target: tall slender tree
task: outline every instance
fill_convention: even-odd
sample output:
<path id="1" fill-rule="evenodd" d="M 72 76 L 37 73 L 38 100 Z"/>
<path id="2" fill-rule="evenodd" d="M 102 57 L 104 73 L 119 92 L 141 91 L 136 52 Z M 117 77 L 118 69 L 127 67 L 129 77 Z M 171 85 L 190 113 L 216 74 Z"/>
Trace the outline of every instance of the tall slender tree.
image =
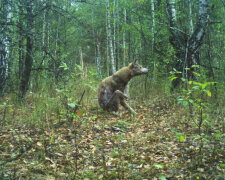
<path id="1" fill-rule="evenodd" d="M 107 12 L 106 10 L 107 18 L 107 33 L 109 34 L 107 34 L 109 42 L 109 48 L 111 59 L 112 73 L 115 73 L 116 72 L 116 68 L 115 59 L 113 47 L 112 31 L 111 26 L 111 18 L 110 5 L 109 0 L 106 0 L 106 6 Z"/>
<path id="2" fill-rule="evenodd" d="M 3 24 L 1 27 L 0 32 L 0 96 L 3 96 L 6 91 L 8 78 L 9 74 L 9 58 L 8 60 L 9 54 L 9 36 L 8 38 L 9 29 L 8 24 L 10 20 L 10 8 L 9 1 L 7 0 L 3 0 L 1 4 L 2 6 L 2 10 L 1 17 L 3 17 Z"/>

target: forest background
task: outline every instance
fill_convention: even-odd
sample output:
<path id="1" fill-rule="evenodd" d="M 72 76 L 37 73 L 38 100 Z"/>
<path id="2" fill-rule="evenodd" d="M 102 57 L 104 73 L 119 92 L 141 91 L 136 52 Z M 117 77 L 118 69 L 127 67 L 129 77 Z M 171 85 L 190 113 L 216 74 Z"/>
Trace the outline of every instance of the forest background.
<path id="1" fill-rule="evenodd" d="M 185 178 L 208 179 L 224 179 L 225 169 L 225 99 L 224 95 L 225 77 L 225 4 L 224 0 L 97 0 L 0 0 L 0 7 L 0 144 L 0 179 L 19 179 L 24 178 L 55 179 L 59 178 L 80 179 L 176 179 Z M 138 116 L 133 116 L 121 109 L 119 115 L 104 112 L 98 107 L 97 96 L 98 86 L 102 79 L 110 75 L 135 60 L 150 70 L 147 76 L 136 77 L 128 85 L 129 102 L 137 112 Z"/>

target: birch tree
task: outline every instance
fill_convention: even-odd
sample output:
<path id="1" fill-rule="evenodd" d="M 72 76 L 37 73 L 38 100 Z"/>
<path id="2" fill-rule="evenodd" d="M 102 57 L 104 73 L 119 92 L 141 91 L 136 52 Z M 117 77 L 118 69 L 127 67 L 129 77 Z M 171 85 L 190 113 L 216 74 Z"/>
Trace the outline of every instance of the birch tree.
<path id="1" fill-rule="evenodd" d="M 124 10 L 124 23 L 123 38 L 123 68 L 126 64 L 126 24 L 127 22 L 126 21 L 127 17 L 126 12 L 126 8 L 124 8 L 123 12 Z"/>
<path id="2" fill-rule="evenodd" d="M 127 60 L 126 53 L 127 53 L 126 46 L 126 28 L 127 20 L 126 22 L 127 18 L 127 15 L 126 8 L 123 9 L 124 20 L 124 24 L 123 37 L 123 67 L 126 66 L 126 60 L 127 62 L 126 58 Z M 125 93 L 129 98 L 129 81 L 125 89 Z"/>
<path id="3" fill-rule="evenodd" d="M 166 1 L 167 5 L 167 9 L 168 17 L 170 25 L 169 30 L 171 34 L 170 42 L 173 46 L 177 53 L 176 54 L 177 58 L 179 59 L 175 66 L 176 69 L 183 72 L 183 75 L 186 75 L 188 79 L 192 78 L 192 74 L 191 71 L 185 72 L 186 68 L 192 69 L 192 65 L 200 64 L 199 63 L 199 50 L 203 41 L 203 37 L 204 37 L 209 18 L 209 0 L 198 0 L 198 4 L 197 21 L 195 28 L 192 34 L 187 34 L 180 30 L 177 24 L 177 20 L 175 4 L 175 0 L 168 0 Z M 177 80 L 173 82 L 175 86 L 179 84 L 178 80 Z M 192 25 L 190 20 L 190 26 Z"/>
<path id="4" fill-rule="evenodd" d="M 109 0 L 106 0 L 106 8 L 107 24 L 107 34 L 109 42 L 109 48 L 111 60 L 112 72 L 113 73 L 117 72 L 116 71 L 115 60 L 114 55 L 113 44 L 112 35 L 111 22 L 111 18 L 110 5 Z"/>
<path id="5" fill-rule="evenodd" d="M 188 5 L 189 9 L 188 13 L 189 11 L 189 33 L 192 34 L 193 32 L 193 25 L 192 12 L 192 0 L 188 0 Z"/>
<path id="6" fill-rule="evenodd" d="M 0 96 L 2 96 L 5 92 L 7 87 L 7 83 L 9 74 L 9 53 L 9 41 L 8 34 L 9 32 L 8 25 L 10 18 L 10 11 L 9 13 L 10 8 L 9 1 L 7 0 L 3 0 L 2 3 L 2 12 L 1 17 L 3 17 L 4 23 L 1 27 L 0 32 L 1 32 L 0 35 Z"/>
<path id="7" fill-rule="evenodd" d="M 154 0 L 151 0 L 151 8 L 152 22 L 152 29 L 151 27 L 152 35 L 152 54 L 154 50 L 155 36 L 155 9 Z M 152 81 L 155 81 L 155 76 L 156 78 L 155 72 L 156 74 L 156 68 L 155 70 L 156 66 L 156 63 L 154 58 L 153 71 Z"/>
<path id="8" fill-rule="evenodd" d="M 98 71 L 100 78 L 102 78 L 101 65 L 101 57 L 100 48 L 100 44 L 97 40 L 96 46 L 97 50 L 97 54 L 96 59 Z"/>

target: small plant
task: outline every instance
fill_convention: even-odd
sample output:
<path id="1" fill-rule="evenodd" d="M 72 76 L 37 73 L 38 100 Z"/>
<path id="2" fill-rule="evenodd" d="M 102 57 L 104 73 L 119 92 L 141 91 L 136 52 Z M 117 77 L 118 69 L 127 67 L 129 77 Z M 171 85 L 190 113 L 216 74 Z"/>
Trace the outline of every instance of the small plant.
<path id="1" fill-rule="evenodd" d="M 185 136 L 181 133 L 179 131 L 178 133 L 176 129 L 172 129 L 172 132 L 175 133 L 176 133 L 177 140 L 180 142 L 183 142 L 185 140 Z"/>
<path id="2" fill-rule="evenodd" d="M 207 100 L 206 102 L 207 97 L 211 97 L 211 91 L 207 88 L 211 85 L 215 84 L 215 82 L 200 82 L 192 80 L 193 81 L 183 78 L 179 78 L 181 79 L 181 81 L 185 83 L 186 87 L 182 89 L 182 94 L 177 98 L 178 102 L 178 104 L 182 104 L 184 106 L 189 106 L 190 114 L 192 115 L 193 108 L 195 110 L 196 118 L 199 120 L 196 122 L 194 121 L 195 123 L 198 127 L 199 135 L 201 132 L 201 127 L 206 116 L 206 109 L 208 106 Z M 169 77 L 170 81 L 172 81 L 178 78 L 176 75 L 182 73 L 174 69 L 173 73 L 172 71 L 172 76 Z M 200 74 L 196 72 L 192 72 L 192 73 L 199 78 L 196 79 L 200 79 L 201 75 Z M 196 68 L 198 68 L 198 66 L 193 66 Z M 188 67 L 187 70 L 190 70 Z"/>

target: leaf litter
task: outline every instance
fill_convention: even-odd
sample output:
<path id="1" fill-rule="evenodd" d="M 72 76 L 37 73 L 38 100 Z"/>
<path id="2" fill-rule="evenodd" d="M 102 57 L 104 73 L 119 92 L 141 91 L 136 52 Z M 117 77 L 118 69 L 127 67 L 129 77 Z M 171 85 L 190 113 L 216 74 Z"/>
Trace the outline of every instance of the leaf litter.
<path id="1" fill-rule="evenodd" d="M 79 110 L 77 115 L 72 122 L 67 122 L 66 118 L 62 119 L 65 123 L 60 126 L 49 125 L 43 128 L 29 128 L 25 126 L 16 128 L 1 129 L 0 134 L 0 169 L 2 179 L 64 179 L 68 178 L 83 179 L 169 179 L 198 178 L 203 179 L 224 178 L 225 170 L 224 166 L 225 162 L 224 144 L 220 141 L 212 143 L 208 142 L 194 133 L 191 124 L 187 127 L 180 123 L 181 119 L 185 119 L 185 114 L 179 114 L 177 107 L 166 105 L 164 107 L 156 105 L 152 106 L 146 104 L 136 107 L 138 115 L 134 117 L 123 111 L 117 117 L 113 114 L 104 112 L 98 112 L 86 109 Z M 178 137 L 177 132 L 181 133 Z"/>

